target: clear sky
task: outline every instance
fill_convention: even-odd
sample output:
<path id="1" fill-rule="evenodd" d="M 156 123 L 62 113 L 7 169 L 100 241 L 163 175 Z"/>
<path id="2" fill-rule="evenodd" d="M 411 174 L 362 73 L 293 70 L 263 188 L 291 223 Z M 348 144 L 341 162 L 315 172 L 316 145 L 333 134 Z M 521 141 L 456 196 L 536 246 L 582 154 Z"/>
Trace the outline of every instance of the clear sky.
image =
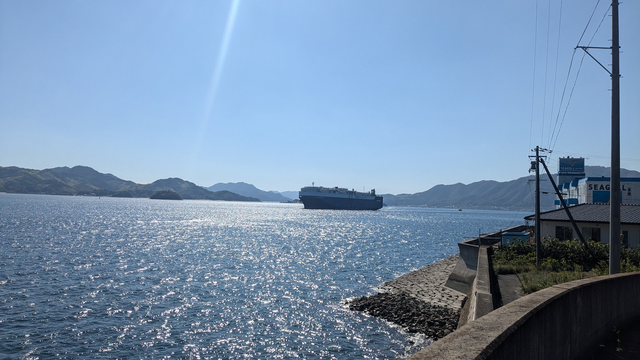
<path id="1" fill-rule="evenodd" d="M 320 0 L 152 1 L 0 1 L 0 165 L 37 169 L 83 165 L 139 183 L 149 183 L 161 178 L 178 177 L 206 187 L 219 182 L 248 182 L 264 190 L 291 191 L 310 184 L 354 188 L 394 194 L 422 192 L 438 184 L 469 183 L 482 180 L 506 181 L 528 175 L 530 150 L 537 145 L 554 150 L 548 161 L 553 172 L 559 156 L 584 156 L 588 165 L 610 166 L 610 80 L 609 74 L 579 48 L 571 62 L 577 44 L 597 46 L 610 46 L 611 30 L 608 2 L 591 0 L 551 1 Z M 640 170 L 640 1 L 627 1 L 620 4 L 621 82 L 621 166 L 629 169 Z M 610 50 L 590 51 L 606 67 L 611 63 Z M 582 41 L 578 42 L 595 8 L 595 13 Z"/>

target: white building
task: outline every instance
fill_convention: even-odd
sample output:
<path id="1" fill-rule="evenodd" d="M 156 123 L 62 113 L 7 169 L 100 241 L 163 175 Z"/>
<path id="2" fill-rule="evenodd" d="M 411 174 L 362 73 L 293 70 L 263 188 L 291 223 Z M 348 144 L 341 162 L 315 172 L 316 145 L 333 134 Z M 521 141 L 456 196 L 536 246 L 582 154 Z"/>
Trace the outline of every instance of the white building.
<path id="1" fill-rule="evenodd" d="M 558 158 L 558 164 L 557 185 L 567 205 L 590 204 L 610 204 L 610 177 L 586 177 L 585 174 L 584 158 Z M 620 203 L 625 204 L 640 205 L 640 178 L 620 178 L 621 196 Z M 561 203 L 559 199 L 555 199 L 556 208 L 561 208 Z"/>
<path id="2" fill-rule="evenodd" d="M 609 243 L 609 235 L 610 205 L 604 204 L 592 204 L 584 203 L 579 205 L 571 206 L 568 208 L 577 224 L 585 240 L 590 239 L 604 243 Z M 551 210 L 540 214 L 541 220 L 541 237 L 552 237 L 560 239 L 572 239 L 577 238 L 577 234 L 574 233 L 572 225 L 564 209 Z M 634 205 L 621 205 L 621 228 L 622 242 L 623 246 L 638 247 L 640 244 L 640 206 Z M 535 221 L 535 215 L 531 215 L 524 218 L 529 221 Z"/>
<path id="3" fill-rule="evenodd" d="M 567 205 L 590 204 L 610 204 L 610 178 L 606 177 L 588 177 L 579 180 L 575 180 L 558 186 L 567 204 Z M 620 203 L 624 205 L 640 205 L 640 178 L 621 178 L 620 184 L 621 192 Z M 556 207 L 560 209 L 561 205 L 559 198 L 555 202 Z"/>

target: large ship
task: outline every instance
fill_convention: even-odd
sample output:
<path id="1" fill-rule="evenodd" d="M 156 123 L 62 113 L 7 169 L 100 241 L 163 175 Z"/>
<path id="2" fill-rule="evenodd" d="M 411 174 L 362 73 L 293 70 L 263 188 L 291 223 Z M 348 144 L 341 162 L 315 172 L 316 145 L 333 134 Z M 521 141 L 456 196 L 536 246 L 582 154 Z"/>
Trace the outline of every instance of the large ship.
<path id="1" fill-rule="evenodd" d="M 311 186 L 301 188 L 299 193 L 299 197 L 303 204 L 305 209 L 325 209 L 348 210 L 377 210 L 383 207 L 383 197 L 375 195 L 375 189 L 368 192 L 358 192 L 354 190 L 349 190 L 345 188 L 340 188 L 336 187 L 330 188 Z"/>

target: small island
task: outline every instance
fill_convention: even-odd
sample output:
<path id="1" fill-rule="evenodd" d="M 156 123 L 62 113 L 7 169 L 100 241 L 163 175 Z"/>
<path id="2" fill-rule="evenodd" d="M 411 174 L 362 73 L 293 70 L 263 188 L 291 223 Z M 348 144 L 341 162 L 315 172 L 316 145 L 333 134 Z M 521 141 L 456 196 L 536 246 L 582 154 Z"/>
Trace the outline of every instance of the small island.
<path id="1" fill-rule="evenodd" d="M 170 189 L 166 190 L 162 190 L 158 191 L 151 196 L 150 199 L 174 200 L 183 200 L 181 196 L 176 192 L 173 190 Z"/>
<path id="2" fill-rule="evenodd" d="M 133 195 L 130 191 L 126 190 L 119 190 L 115 192 L 110 196 L 115 197 L 126 198 L 130 198 L 134 197 Z"/>

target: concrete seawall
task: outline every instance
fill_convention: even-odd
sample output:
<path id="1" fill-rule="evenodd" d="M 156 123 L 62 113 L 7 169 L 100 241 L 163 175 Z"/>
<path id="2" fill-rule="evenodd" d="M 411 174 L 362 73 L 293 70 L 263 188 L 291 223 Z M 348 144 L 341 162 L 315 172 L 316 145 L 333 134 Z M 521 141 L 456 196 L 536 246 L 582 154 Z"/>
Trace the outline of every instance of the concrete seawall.
<path id="1" fill-rule="evenodd" d="M 489 234 L 482 235 L 476 238 L 458 243 L 460 260 L 447 280 L 446 286 L 468 295 L 475 280 L 478 271 L 479 251 L 482 246 L 493 246 L 501 241 L 502 232 L 522 231 L 529 228 L 526 226 L 521 225 Z M 489 270 L 486 267 L 484 271 Z"/>
<path id="2" fill-rule="evenodd" d="M 412 356 L 411 360 L 435 359 L 566 359 L 587 358 L 594 345 L 613 333 L 614 328 L 624 327 L 640 316 L 640 307 L 637 302 L 640 297 L 640 273 L 628 273 L 580 280 L 554 286 L 524 297 L 497 309 L 467 324 Z"/>
<path id="3" fill-rule="evenodd" d="M 471 288 L 468 301 L 469 305 L 469 310 L 466 319 L 461 319 L 460 324 L 462 325 L 475 320 L 489 313 L 494 310 L 494 305 L 493 296 L 491 291 L 492 285 L 489 254 L 488 255 L 489 250 L 485 245 L 479 248 L 478 257 L 477 274 Z"/>
<path id="4" fill-rule="evenodd" d="M 496 279 L 494 276 L 489 256 L 493 246 L 501 241 L 502 232 L 517 231 L 523 231 L 529 227 L 520 225 L 515 227 L 497 232 L 483 235 L 477 238 L 458 243 L 460 258 L 445 285 L 467 295 L 468 300 L 461 311 L 458 327 L 462 327 L 469 321 L 475 320 L 499 307 L 502 303 Z"/>

